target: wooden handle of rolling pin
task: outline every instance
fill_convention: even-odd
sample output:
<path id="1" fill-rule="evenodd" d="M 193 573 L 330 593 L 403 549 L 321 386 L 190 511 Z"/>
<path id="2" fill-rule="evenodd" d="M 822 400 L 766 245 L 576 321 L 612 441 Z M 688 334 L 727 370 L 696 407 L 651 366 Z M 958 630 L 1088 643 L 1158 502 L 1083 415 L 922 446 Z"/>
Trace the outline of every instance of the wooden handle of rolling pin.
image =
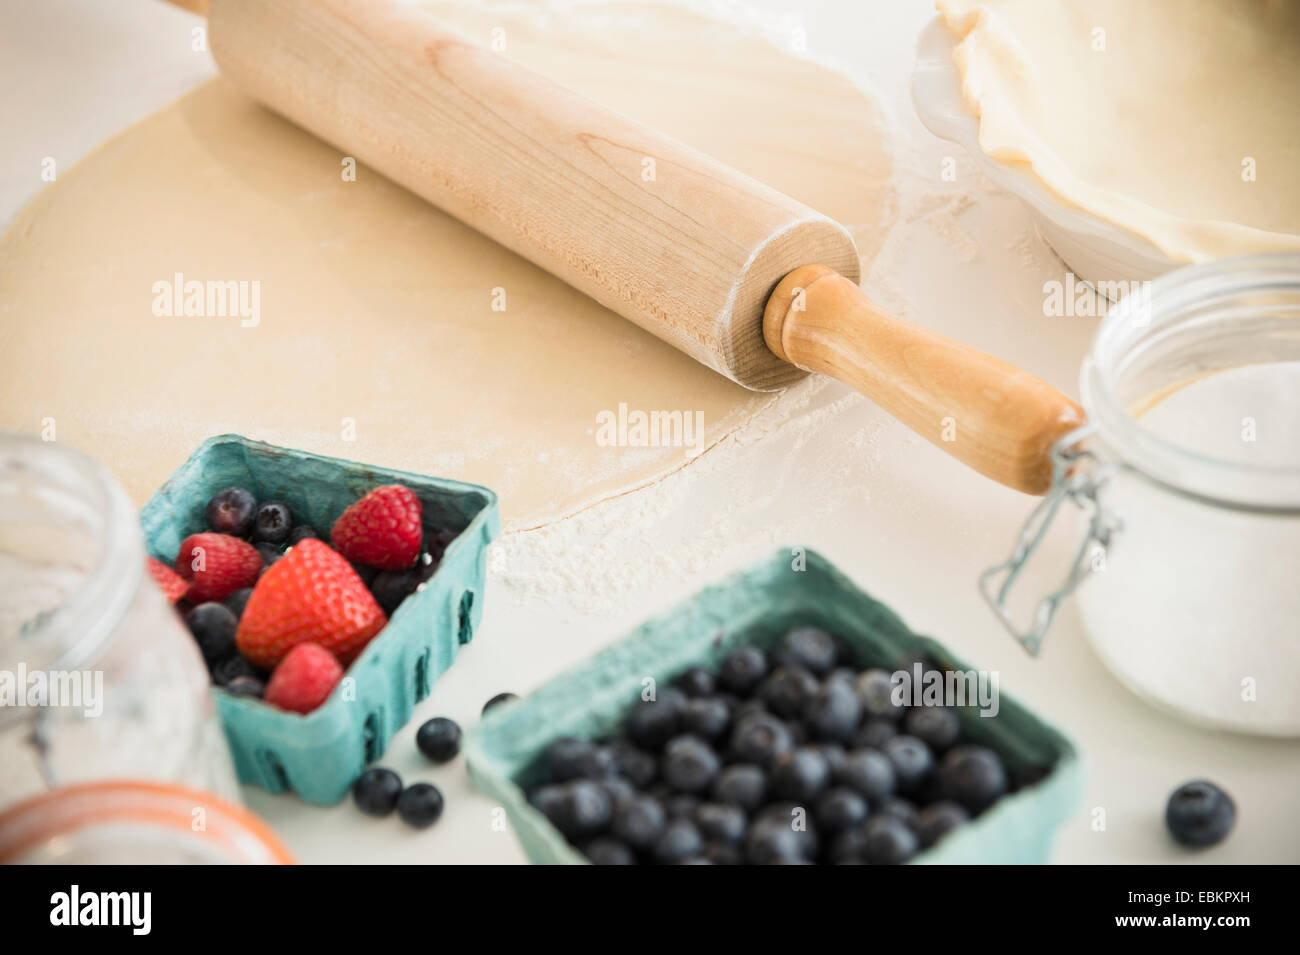
<path id="1" fill-rule="evenodd" d="M 795 269 L 779 284 L 768 301 L 764 316 L 764 340 L 776 355 L 803 368 L 828 375 L 850 385 L 921 436 L 983 474 L 1003 484 L 1031 494 L 1045 494 L 1052 482 L 1051 450 L 1059 438 L 1085 422 L 1078 405 L 1049 384 L 991 356 L 918 325 L 891 316 L 870 300 L 857 285 L 826 266 L 810 265 Z"/>

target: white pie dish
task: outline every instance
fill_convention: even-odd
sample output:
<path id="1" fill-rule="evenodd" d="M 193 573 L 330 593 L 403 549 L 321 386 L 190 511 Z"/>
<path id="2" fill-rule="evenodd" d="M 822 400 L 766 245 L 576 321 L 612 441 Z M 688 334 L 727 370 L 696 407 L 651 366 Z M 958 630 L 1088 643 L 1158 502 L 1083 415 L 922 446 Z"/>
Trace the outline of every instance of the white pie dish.
<path id="1" fill-rule="evenodd" d="M 1027 169 L 1004 164 L 988 156 L 979 144 L 979 122 L 963 101 L 960 77 L 953 59 L 954 38 L 940 18 L 934 18 L 920 34 L 911 84 L 912 101 L 920 121 L 935 135 L 963 146 L 975 164 L 991 181 L 1018 197 L 1029 209 L 1041 234 L 1076 274 L 1106 293 L 1110 283 L 1151 280 L 1186 263 L 1174 260 L 1145 239 L 1061 200 Z"/>

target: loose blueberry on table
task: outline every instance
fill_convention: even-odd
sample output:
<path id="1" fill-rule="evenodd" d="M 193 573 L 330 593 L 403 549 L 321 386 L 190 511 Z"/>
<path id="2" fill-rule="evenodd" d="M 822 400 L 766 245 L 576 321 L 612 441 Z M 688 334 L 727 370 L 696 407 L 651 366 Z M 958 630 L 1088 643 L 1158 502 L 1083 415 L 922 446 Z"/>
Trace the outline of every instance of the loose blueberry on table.
<path id="1" fill-rule="evenodd" d="M 282 501 L 259 501 L 248 489 L 230 486 L 214 494 L 205 507 L 206 527 L 186 536 L 171 567 L 149 557 L 147 571 L 170 602 L 180 610 L 207 664 L 214 684 L 237 696 L 258 699 L 292 712 L 308 714 L 326 700 L 351 663 L 404 601 L 432 577 L 456 533 L 442 528 L 425 534 L 421 503 L 413 491 L 398 484 L 376 487 L 345 510 L 330 528 L 315 528 L 296 519 L 291 507 Z M 459 736 L 447 745 L 454 757 Z"/>
<path id="2" fill-rule="evenodd" d="M 1202 780 L 1185 783 L 1172 793 L 1167 803 L 1165 819 L 1168 830 L 1175 840 L 1184 846 L 1200 848 L 1216 844 L 1226 838 L 1234 826 L 1236 819 L 1236 807 L 1230 796 L 1215 784 Z"/>
<path id="3" fill-rule="evenodd" d="M 526 799 L 591 862 L 602 864 L 892 864 L 905 863 L 985 811 L 1006 794 L 1042 778 L 1046 771 L 1012 773 L 994 750 L 967 739 L 958 709 L 900 705 L 893 700 L 892 668 L 860 667 L 843 641 L 819 628 L 803 625 L 790 630 L 769 652 L 750 645 L 727 654 L 715 668 L 692 667 L 650 700 L 638 700 L 626 711 L 620 734 L 600 741 L 561 737 L 547 745 L 532 772 Z"/>

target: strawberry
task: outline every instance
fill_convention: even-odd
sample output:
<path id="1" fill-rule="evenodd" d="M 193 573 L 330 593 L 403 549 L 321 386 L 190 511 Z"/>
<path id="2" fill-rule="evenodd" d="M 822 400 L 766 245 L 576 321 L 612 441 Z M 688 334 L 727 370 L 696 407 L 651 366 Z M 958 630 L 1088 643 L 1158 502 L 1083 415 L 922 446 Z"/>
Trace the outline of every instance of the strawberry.
<path id="1" fill-rule="evenodd" d="M 149 575 L 157 585 L 169 602 L 174 604 L 184 597 L 190 585 L 187 581 L 161 562 L 154 558 L 146 557 L 146 568 Z"/>
<path id="2" fill-rule="evenodd" d="M 192 534 L 183 541 L 173 567 L 178 574 L 190 583 L 187 598 L 194 603 L 220 600 L 237 590 L 253 586 L 263 566 L 263 560 L 255 548 L 248 542 L 230 535 L 212 532 Z"/>
<path id="3" fill-rule="evenodd" d="M 272 668 L 300 643 L 316 643 L 333 653 L 347 665 L 386 624 L 387 617 L 346 559 L 320 540 L 308 538 L 293 546 L 284 557 L 269 567 L 256 584 L 241 616 L 236 636 L 238 651 L 257 667 Z"/>
<path id="4" fill-rule="evenodd" d="M 414 491 L 399 485 L 388 485 L 375 488 L 344 511 L 334 524 L 331 533 L 331 543 L 348 560 L 386 570 L 398 570 L 412 567 L 419 557 L 422 538 L 422 506 Z"/>
<path id="5" fill-rule="evenodd" d="M 331 652 L 316 644 L 304 643 L 293 647 L 276 667 L 267 682 L 263 698 L 265 702 L 285 710 L 302 714 L 310 713 L 324 702 L 343 677 L 343 667 Z"/>

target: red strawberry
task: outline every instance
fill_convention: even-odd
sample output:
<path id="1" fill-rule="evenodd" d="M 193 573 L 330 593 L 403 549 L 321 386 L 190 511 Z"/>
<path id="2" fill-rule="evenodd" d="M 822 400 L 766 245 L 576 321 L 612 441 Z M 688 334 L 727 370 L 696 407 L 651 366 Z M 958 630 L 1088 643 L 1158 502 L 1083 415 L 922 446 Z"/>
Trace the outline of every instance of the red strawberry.
<path id="1" fill-rule="evenodd" d="M 242 614 L 236 636 L 238 650 L 254 665 L 269 669 L 285 658 L 291 649 L 302 643 L 316 643 L 335 654 L 343 664 L 349 663 L 384 626 L 388 619 L 349 563 L 323 541 L 308 538 L 293 546 L 284 557 L 269 567 L 257 583 Z"/>
<path id="2" fill-rule="evenodd" d="M 264 696 L 265 702 L 282 709 L 303 714 L 310 713 L 324 702 L 343 677 L 343 667 L 331 652 L 316 644 L 304 643 L 294 647 L 275 668 L 266 685 Z"/>
<path id="3" fill-rule="evenodd" d="M 254 547 L 246 541 L 229 535 L 212 532 L 192 534 L 183 541 L 173 566 L 175 571 L 190 583 L 187 597 L 191 602 L 220 601 L 236 590 L 253 586 L 263 566 L 263 559 Z"/>
<path id="4" fill-rule="evenodd" d="M 345 510 L 334 524 L 331 533 L 331 543 L 348 560 L 382 569 L 397 570 L 413 567 L 419 556 L 422 538 L 422 510 L 420 501 L 411 489 L 398 485 L 387 485 L 376 488 Z"/>
<path id="5" fill-rule="evenodd" d="M 184 597 L 189 587 L 188 582 L 163 563 L 152 557 L 146 557 L 146 568 L 150 576 L 170 603 L 175 603 Z"/>

